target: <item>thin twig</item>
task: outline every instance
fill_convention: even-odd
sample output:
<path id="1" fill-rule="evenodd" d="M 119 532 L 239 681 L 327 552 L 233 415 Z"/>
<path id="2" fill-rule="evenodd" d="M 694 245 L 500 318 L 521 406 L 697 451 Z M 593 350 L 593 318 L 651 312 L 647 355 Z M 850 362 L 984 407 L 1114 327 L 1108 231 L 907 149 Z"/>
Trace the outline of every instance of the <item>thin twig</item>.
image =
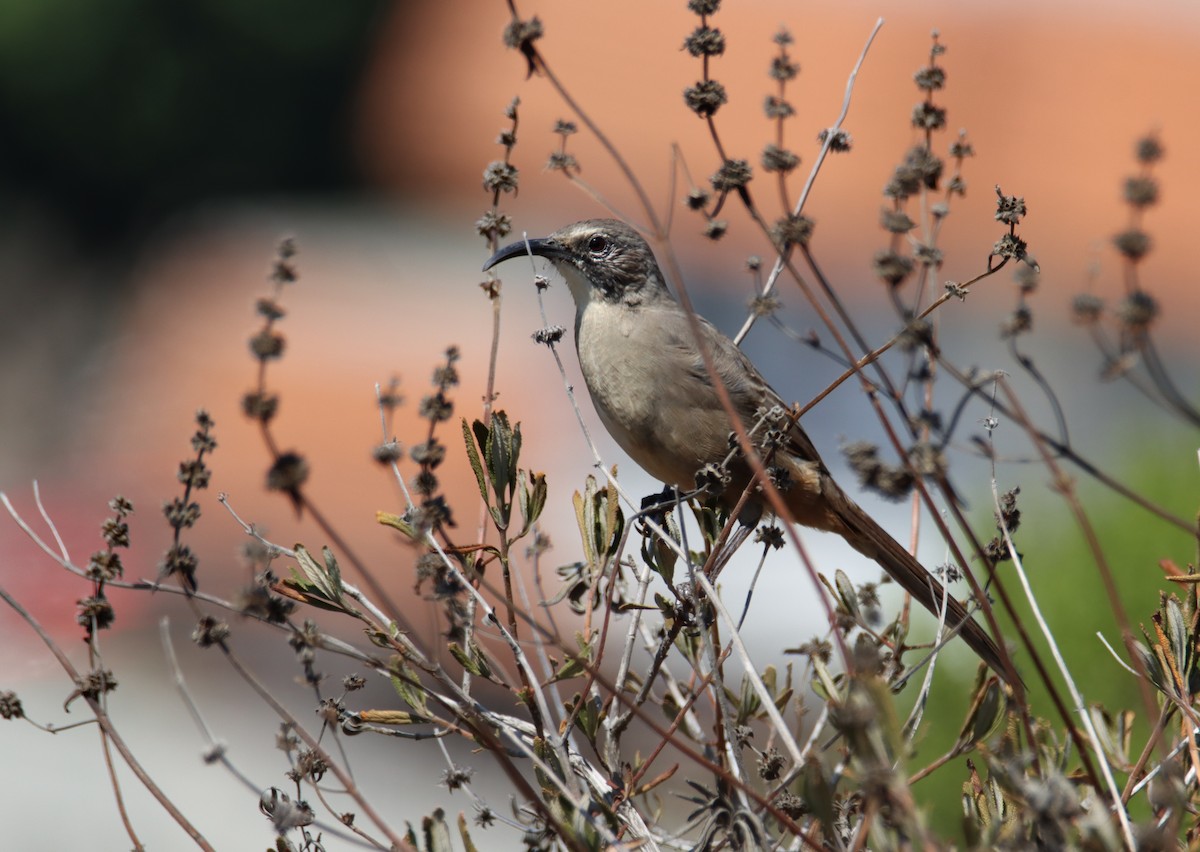
<path id="1" fill-rule="evenodd" d="M 849 112 L 854 87 L 869 50 L 876 36 L 884 24 L 884 18 L 878 18 L 873 27 L 847 80 L 841 110 L 835 122 L 827 132 L 821 148 L 793 209 L 793 215 L 801 215 L 822 165 Z M 784 257 L 780 253 L 761 292 L 762 296 L 769 295 L 784 268 Z M 742 327 L 734 337 L 734 342 L 739 345 L 754 324 L 757 315 L 752 313 L 747 318 Z"/>
<path id="2" fill-rule="evenodd" d="M 234 670 L 251 688 L 267 706 L 271 708 L 310 749 L 320 756 L 343 787 L 346 794 L 352 798 L 365 815 L 388 839 L 396 849 L 416 851 L 403 837 L 396 833 L 367 800 L 353 779 L 341 766 L 275 697 L 243 664 L 226 644 L 222 643 L 220 647 L 226 659 Z"/>
<path id="3" fill-rule="evenodd" d="M 130 769 L 162 807 L 188 835 L 199 848 L 212 852 L 213 848 L 146 772 L 131 752 L 100 702 L 90 695 L 82 694 L 102 730 Z M 78 683 L 81 676 L 68 657 L 31 614 L 20 605 L 4 588 L 0 586 L 0 596 L 35 632 L 55 657 L 71 679 Z"/>
<path id="4" fill-rule="evenodd" d="M 1111 806 L 1117 816 L 1127 848 L 1134 851 L 1137 847 L 1127 813 L 1122 803 L 1121 792 L 1114 779 L 1111 768 L 1088 709 L 1062 654 L 1055 637 L 1044 617 L 1023 566 L 1023 559 L 1013 543 L 1010 530 L 1005 520 L 1001 504 L 995 469 L 993 464 L 991 480 L 994 513 L 1015 573 L 1025 595 L 1026 600 L 1048 646 L 1071 697 L 1076 711 L 1087 734 L 1109 794 Z"/>

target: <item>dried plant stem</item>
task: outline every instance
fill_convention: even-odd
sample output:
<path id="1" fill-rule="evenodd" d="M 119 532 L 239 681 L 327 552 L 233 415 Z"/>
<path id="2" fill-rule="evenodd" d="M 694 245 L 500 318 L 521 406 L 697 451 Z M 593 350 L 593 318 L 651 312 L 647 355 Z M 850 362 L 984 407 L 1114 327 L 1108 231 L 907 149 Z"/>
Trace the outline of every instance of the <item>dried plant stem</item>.
<path id="1" fill-rule="evenodd" d="M 542 721 L 553 718 L 550 712 L 535 672 L 516 639 L 501 623 L 494 608 L 472 583 L 462 573 L 430 531 L 425 536 L 427 545 L 437 552 L 446 567 L 461 585 L 483 610 L 485 619 L 491 621 L 510 650 L 526 684 L 530 710 L 535 714 L 535 722 L 538 732 L 557 753 L 564 766 L 568 763 L 564 739 L 552 731 L 544 729 Z"/>
<path id="2" fill-rule="evenodd" d="M 1001 507 L 1000 494 L 993 465 L 991 484 L 994 513 L 1014 570 L 1031 611 L 1049 648 L 1070 695 L 1076 712 L 1087 734 L 1109 795 L 1110 805 L 1117 817 L 1127 848 L 1134 851 L 1137 847 L 1121 795 L 1086 704 L 1066 663 L 1053 633 L 1046 622 L 1023 567 L 1023 560 L 1013 541 Z"/>
<path id="3" fill-rule="evenodd" d="M 144 844 L 139 839 L 126 808 L 119 781 L 112 758 L 109 738 L 103 728 L 99 729 L 102 751 L 106 768 L 114 794 L 116 804 L 121 821 L 135 849 L 139 852 L 145 849 Z"/>
<path id="4" fill-rule="evenodd" d="M 802 762 L 801 751 L 774 703 L 774 699 L 756 671 L 754 663 L 749 653 L 736 629 L 736 618 L 729 611 L 706 576 L 701 572 L 697 572 L 696 582 L 701 586 L 721 617 L 729 627 L 730 631 L 729 639 L 743 665 L 745 673 L 756 693 L 776 732 L 795 764 Z"/>
<path id="5" fill-rule="evenodd" d="M 1154 727 L 1144 747 L 1135 764 L 1129 772 L 1126 786 L 1122 792 L 1120 802 L 1126 805 L 1136 790 L 1141 788 L 1138 783 L 1152 753 L 1157 747 L 1162 735 L 1165 731 L 1172 707 L 1172 705 L 1164 703 Z M 1147 775 L 1145 781 L 1152 776 Z"/>
<path id="6" fill-rule="evenodd" d="M 82 698 L 86 701 L 102 731 L 120 755 L 125 763 L 151 794 L 200 849 L 212 852 L 213 848 L 146 772 L 131 752 L 100 702 L 91 696 L 84 694 Z M 0 598 L 12 608 L 35 632 L 55 657 L 68 676 L 75 682 L 80 682 L 80 674 L 68 657 L 31 614 L 20 605 L 4 588 L 0 586 Z"/>
<path id="7" fill-rule="evenodd" d="M 849 112 L 853 91 L 859 74 L 873 41 L 884 24 L 884 18 L 878 18 L 874 25 L 860 54 L 848 78 L 840 113 L 832 126 L 826 134 L 821 148 L 793 209 L 793 215 L 797 216 L 801 214 L 833 142 Z M 768 295 L 774 287 L 785 266 L 785 255 L 779 254 L 761 292 L 763 296 Z M 739 345 L 751 329 L 756 319 L 752 313 L 732 340 Z"/>
<path id="8" fill-rule="evenodd" d="M 290 726 L 307 747 L 319 755 L 342 785 L 345 793 L 352 798 L 363 813 L 387 838 L 394 848 L 411 852 L 417 852 L 403 837 L 396 833 L 369 802 L 358 787 L 352 776 L 343 768 L 253 674 L 244 665 L 226 644 L 222 643 L 219 647 L 232 668 L 276 715 Z"/>
<path id="9" fill-rule="evenodd" d="M 1116 586 L 1115 578 L 1101 547 L 1096 532 L 1078 499 L 1073 483 L 1062 469 L 1037 430 L 1033 428 L 1030 419 L 1006 381 L 1000 378 L 998 382 L 1017 421 L 1035 443 L 1048 471 L 1053 477 L 1056 488 L 1068 504 L 1085 538 L 1100 576 L 1127 651 L 1134 640 L 1129 618 Z M 1138 682 L 1148 719 L 1157 716 L 1157 708 L 1148 676 L 1138 655 L 1130 653 L 1130 658 L 1141 675 Z"/>

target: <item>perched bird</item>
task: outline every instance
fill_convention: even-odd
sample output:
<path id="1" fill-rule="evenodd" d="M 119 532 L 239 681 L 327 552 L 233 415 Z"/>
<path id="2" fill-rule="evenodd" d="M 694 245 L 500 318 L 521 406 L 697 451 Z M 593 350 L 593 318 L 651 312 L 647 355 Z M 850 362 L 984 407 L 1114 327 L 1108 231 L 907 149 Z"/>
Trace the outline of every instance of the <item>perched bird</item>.
<path id="1" fill-rule="evenodd" d="M 576 304 L 575 340 L 582 373 L 600 419 L 621 448 L 654 478 L 688 491 L 696 487 L 696 474 L 708 464 L 721 464 L 730 453 L 730 420 L 711 381 L 686 313 L 670 293 L 650 246 L 632 227 L 618 220 L 602 219 L 573 223 L 544 238 L 515 243 L 500 250 L 485 263 L 484 270 L 527 253 L 547 258 L 566 281 Z M 935 615 L 942 607 L 943 587 L 910 553 L 871 518 L 835 483 L 801 425 L 784 419 L 785 434 L 770 463 L 784 472 L 781 496 L 797 523 L 835 533 L 886 570 L 908 592 Z M 707 321 L 699 319 L 699 334 L 746 430 L 765 431 L 759 422 L 765 410 L 788 408 L 739 348 Z M 1007 678 L 997 645 L 953 596 L 946 597 L 946 621 L 991 668 Z M 753 477 L 748 462 L 737 456 L 728 466 L 729 480 L 722 499 L 732 507 Z M 762 495 L 752 495 L 761 512 Z"/>

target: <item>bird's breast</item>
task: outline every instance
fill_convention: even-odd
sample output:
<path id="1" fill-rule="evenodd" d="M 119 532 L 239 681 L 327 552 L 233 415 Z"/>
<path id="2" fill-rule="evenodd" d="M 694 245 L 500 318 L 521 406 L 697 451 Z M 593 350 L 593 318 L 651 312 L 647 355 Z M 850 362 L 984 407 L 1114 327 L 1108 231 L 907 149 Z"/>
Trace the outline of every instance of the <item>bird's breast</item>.
<path id="1" fill-rule="evenodd" d="M 720 433 L 721 447 L 708 447 L 694 438 L 695 415 L 710 404 L 681 386 L 680 377 L 685 365 L 672 363 L 652 312 L 638 316 L 635 312 L 649 310 L 593 300 L 577 318 L 576 341 L 581 369 L 597 414 L 612 437 L 638 465 L 663 482 L 693 487 L 695 473 L 705 462 L 719 459 L 727 430 Z"/>

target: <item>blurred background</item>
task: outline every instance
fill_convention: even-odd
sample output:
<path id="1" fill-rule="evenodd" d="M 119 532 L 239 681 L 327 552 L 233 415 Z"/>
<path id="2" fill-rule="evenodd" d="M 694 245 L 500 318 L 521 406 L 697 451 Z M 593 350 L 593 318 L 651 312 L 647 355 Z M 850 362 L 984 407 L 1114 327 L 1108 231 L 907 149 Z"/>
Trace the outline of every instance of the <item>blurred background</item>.
<path id="1" fill-rule="evenodd" d="M 287 352 L 269 375 L 283 402 L 275 434 L 310 459 L 314 500 L 402 595 L 411 588 L 411 555 L 374 523 L 375 510 L 399 510 L 397 488 L 369 456 L 380 435 L 373 385 L 398 373 L 408 400 L 396 428 L 405 445 L 423 437 L 414 411 L 447 344 L 462 347 L 458 414 L 479 414 L 491 336 L 491 307 L 478 285 L 488 251 L 472 225 L 491 202 L 480 186 L 510 100 L 519 96 L 519 195 L 503 199 L 517 229 L 537 236 L 603 210 L 543 164 L 558 144 L 553 122 L 574 116 L 500 39 L 509 15 L 504 2 L 311 2 L 0 0 L 0 486 L 27 518 L 35 518 L 33 479 L 77 562 L 98 548 L 107 499 L 120 492 L 136 504 L 128 576 L 152 577 L 169 537 L 158 508 L 180 490 L 173 474 L 189 449 L 195 410 L 205 407 L 217 421 L 213 488 L 201 496 L 205 516 L 194 535 L 204 589 L 230 596 L 245 579 L 241 531 L 215 500 L 217 491 L 280 544 L 325 545 L 319 532 L 263 487 L 269 456 L 237 404 L 256 376 L 246 347 L 278 239 L 296 237 L 301 281 L 285 293 Z M 1022 340 L 1068 408 L 1076 447 L 1181 516 L 1195 515 L 1196 438 L 1123 386 L 1099 381 L 1100 360 L 1083 330 L 1070 325 L 1070 299 L 1084 290 L 1119 299 L 1122 269 L 1107 242 L 1128 220 L 1120 193 L 1137 137 L 1156 131 L 1168 154 L 1156 171 L 1163 199 L 1146 220 L 1156 247 L 1143 268 L 1144 283 L 1165 308 L 1157 333 L 1184 391 L 1198 395 L 1193 225 L 1200 217 L 1200 166 L 1191 152 L 1200 119 L 1189 98 L 1200 84 L 1200 6 L 1180 0 L 984 4 L 883 2 L 760 3 L 716 16 L 729 46 L 712 71 L 731 95 L 716 119 L 729 154 L 753 161 L 774 130 L 762 113 L 774 32 L 788 27 L 801 74 L 788 91 L 797 113 L 786 130 L 806 172 L 818 149 L 816 133 L 837 117 L 848 75 L 878 15 L 887 20 L 860 74 L 847 124 L 855 148 L 826 163 L 806 212 L 818 221 L 813 252 L 877 341 L 897 326 L 870 263 L 886 240 L 877 223 L 883 185 L 913 140 L 908 121 L 933 28 L 942 34 L 950 129 L 966 128 L 978 156 L 967 164 L 968 193 L 945 225 L 945 278 L 963 280 L 980 270 L 996 237 L 993 185 L 1026 198 L 1030 213 L 1021 230 L 1043 270 L 1032 337 Z M 698 181 L 719 165 L 702 123 L 684 108 L 680 90 L 697 80 L 700 66 L 679 47 L 696 22 L 683 3 L 610 2 L 599 9 L 559 0 L 521 5 L 545 24 L 544 56 L 635 168 L 661 211 L 676 207 L 672 238 L 699 309 L 731 334 L 741 323 L 752 285 L 744 261 L 768 248 L 736 214 L 723 242 L 704 242 L 701 223 L 669 196 L 673 142 Z M 111 711 L 137 754 L 217 848 L 266 847 L 273 835 L 253 796 L 198 758 L 204 743 L 171 689 L 156 625 L 168 613 L 185 670 L 232 757 L 260 788 L 284 784 L 285 758 L 272 747 L 277 723 L 219 661 L 190 645 L 191 618 L 166 597 L 113 593 L 119 625 L 103 642 L 121 683 Z M 0 727 L 0 754 L 13 771 L 0 784 L 0 818 L 12 849 L 126 848 L 92 729 L 49 737 L 12 722 Z M 548 472 L 553 565 L 577 559 L 569 496 L 591 467 L 551 357 L 528 338 L 541 324 L 527 267 L 506 267 L 497 405 L 525 424 L 525 465 Z M 1075 526 L 1036 465 L 1001 469 L 1001 488 L 1021 485 L 1027 502 L 1020 542 L 1053 625 L 1061 627 L 1070 659 L 1105 685 L 1089 698 L 1129 706 L 1134 688 L 1090 637 L 1098 629 L 1117 636 Z M 1194 560 L 1194 542 L 1083 480 L 1134 620 L 1144 620 L 1157 602 L 1158 559 Z M 73 602 L 88 591 L 38 554 L 13 522 L 0 521 L 0 581 L 83 663 Z M 470 811 L 466 798 L 437 787 L 438 752 L 405 742 L 402 751 L 355 765 L 386 815 L 415 821 L 438 804 Z M 1018 299 L 1007 272 L 942 311 L 942 342 L 959 364 L 1017 371 L 996 331 Z M 72 687 L 24 623 L 0 609 L 0 688 L 18 688 L 31 718 L 62 725 L 84 714 L 59 709 Z M 811 589 L 781 563 L 760 581 L 751 637 L 768 656 L 821 630 Z M 806 400 L 841 370 L 760 323 L 746 347 L 786 399 Z M 847 384 L 805 419 L 831 466 L 843 471 L 838 446 L 879 435 L 861 395 Z M 235 643 L 304 720 L 312 704 L 277 636 L 235 621 Z M 631 192 L 594 142 L 581 132 L 570 144 L 587 180 L 640 222 Z M 183 837 L 126 772 L 121 775 L 132 813 L 150 847 L 183 848 Z M 475 524 L 470 478 L 450 429 L 446 487 L 468 529 Z M 990 536 L 988 470 L 966 466 L 958 485 Z M 874 569 L 833 543 L 811 538 L 821 563 L 866 580 Z M 584 407 L 602 452 L 637 492 L 656 488 L 621 456 Z M 783 287 L 784 319 L 802 331 L 817 322 L 797 292 Z M 564 287 L 547 294 L 551 321 L 569 326 L 573 311 Z M 960 776 L 951 774 L 936 819 L 954 826 Z M 901 531 L 909 509 L 863 499 Z M 409 593 L 414 619 L 436 631 L 428 604 Z M 955 654 L 950 675 L 969 676 L 971 661 Z M 927 535 L 927 562 L 945 558 Z M 505 792 L 479 783 L 505 809 Z M 731 572 L 729 591 L 748 583 Z"/>

